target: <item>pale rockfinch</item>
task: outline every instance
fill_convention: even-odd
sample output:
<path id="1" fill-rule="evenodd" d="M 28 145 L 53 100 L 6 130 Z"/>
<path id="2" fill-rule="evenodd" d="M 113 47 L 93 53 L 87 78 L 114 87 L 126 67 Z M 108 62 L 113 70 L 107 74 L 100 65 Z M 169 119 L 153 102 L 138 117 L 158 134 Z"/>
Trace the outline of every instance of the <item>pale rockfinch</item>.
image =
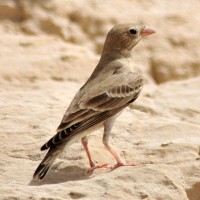
<path id="1" fill-rule="evenodd" d="M 55 160 L 61 153 L 65 147 L 69 147 L 73 143 L 81 139 L 89 160 L 90 166 L 90 170 L 93 170 L 97 168 L 105 167 L 107 165 L 97 165 L 93 162 L 88 149 L 87 135 L 103 126 L 104 128 L 103 143 L 107 149 L 113 156 L 117 162 L 117 163 L 112 169 L 125 165 L 114 151 L 108 144 L 108 138 L 116 118 L 128 105 L 137 99 L 143 87 L 143 77 L 138 73 L 136 73 L 132 67 L 131 56 L 131 51 L 136 44 L 145 36 L 155 33 L 155 31 L 143 25 L 125 24 L 114 26 L 108 33 L 105 42 L 100 60 L 92 74 L 83 86 L 79 89 L 68 108 L 60 124 L 57 129 L 57 134 L 41 147 L 41 150 L 49 149 L 45 157 L 36 170 L 33 176 L 36 179 L 42 179 L 44 177 Z"/>

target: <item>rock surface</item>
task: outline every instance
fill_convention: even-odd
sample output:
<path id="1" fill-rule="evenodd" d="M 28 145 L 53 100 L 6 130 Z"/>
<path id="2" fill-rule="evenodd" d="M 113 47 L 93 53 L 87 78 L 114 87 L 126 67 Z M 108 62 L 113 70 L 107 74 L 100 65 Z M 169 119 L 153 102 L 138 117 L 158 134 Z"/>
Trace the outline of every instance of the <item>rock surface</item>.
<path id="1" fill-rule="evenodd" d="M 199 0 L 183 1 L 180 9 L 179 1 L 161 1 L 155 0 L 147 1 L 135 0 L 115 1 L 115 5 L 110 1 L 88 0 L 84 1 L 34 0 L 0 1 L 0 98 L 1 138 L 0 143 L 1 149 L 0 160 L 0 199 L 4 200 L 21 199 L 43 200 L 90 199 L 179 200 L 200 200 L 200 194 L 200 67 L 200 44 L 199 13 L 200 5 Z M 156 28 L 157 34 L 140 42 L 133 52 L 133 57 L 136 69 L 144 74 L 146 81 L 142 94 L 118 119 L 113 131 L 110 142 L 119 154 L 124 162 L 139 164 L 135 167 L 122 167 L 110 172 L 105 169 L 100 169 L 91 174 L 84 174 L 88 166 L 88 162 L 80 142 L 76 143 L 66 150 L 56 162 L 47 176 L 42 182 L 36 182 L 32 180 L 33 173 L 45 153 L 39 151 L 40 146 L 54 134 L 64 112 L 74 95 L 91 73 L 98 61 L 106 33 L 115 24 L 128 22 L 143 23 Z M 115 164 L 114 160 L 104 148 L 101 142 L 103 130 L 99 130 L 90 136 L 89 143 L 94 160 L 99 163 Z"/>

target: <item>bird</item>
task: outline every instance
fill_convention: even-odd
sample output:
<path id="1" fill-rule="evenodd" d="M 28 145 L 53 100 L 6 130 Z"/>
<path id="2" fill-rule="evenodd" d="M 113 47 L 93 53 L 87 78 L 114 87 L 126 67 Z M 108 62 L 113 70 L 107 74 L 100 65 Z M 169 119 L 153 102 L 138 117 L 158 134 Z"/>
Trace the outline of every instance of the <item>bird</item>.
<path id="1" fill-rule="evenodd" d="M 100 59 L 96 67 L 86 82 L 77 92 L 68 107 L 57 129 L 57 133 L 47 142 L 41 147 L 41 151 L 48 150 L 44 158 L 35 171 L 32 179 L 42 180 L 45 176 L 56 159 L 64 150 L 74 143 L 81 140 L 83 146 L 88 158 L 90 166 L 90 171 L 100 168 L 107 167 L 107 164 L 97 165 L 95 163 L 92 159 L 88 146 L 88 134 L 102 127 L 104 128 L 102 141 L 105 147 L 112 155 L 116 161 L 116 164 L 111 168 L 112 170 L 125 165 L 117 154 L 109 144 L 109 137 L 116 118 L 123 112 L 126 107 L 137 99 L 143 87 L 143 78 L 141 74 L 135 71 L 132 62 L 132 50 L 142 38 L 155 33 L 155 30 L 147 26 L 130 23 L 128 24 L 119 24 L 113 27 L 107 34 Z"/>

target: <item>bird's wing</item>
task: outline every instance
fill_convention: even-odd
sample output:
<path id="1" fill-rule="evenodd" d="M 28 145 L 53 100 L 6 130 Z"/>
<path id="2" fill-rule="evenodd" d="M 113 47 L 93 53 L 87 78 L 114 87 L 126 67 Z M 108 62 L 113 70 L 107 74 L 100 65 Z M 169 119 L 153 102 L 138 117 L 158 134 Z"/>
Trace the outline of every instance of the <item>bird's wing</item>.
<path id="1" fill-rule="evenodd" d="M 78 93 L 74 98 L 62 120 L 62 121 L 57 130 L 58 131 L 56 135 L 50 139 L 47 143 L 43 145 L 41 149 L 44 150 L 61 143 L 69 139 L 77 134 L 95 126 L 101 123 L 110 117 L 114 115 L 120 111 L 124 108 L 130 103 L 132 102 L 138 97 L 143 85 L 143 80 L 141 76 L 137 73 L 130 72 L 127 74 L 123 74 L 123 76 L 117 78 L 119 83 L 114 83 L 109 86 L 104 92 L 95 95 L 91 97 L 92 92 L 88 93 L 88 95 L 85 94 L 83 98 L 80 98 Z"/>

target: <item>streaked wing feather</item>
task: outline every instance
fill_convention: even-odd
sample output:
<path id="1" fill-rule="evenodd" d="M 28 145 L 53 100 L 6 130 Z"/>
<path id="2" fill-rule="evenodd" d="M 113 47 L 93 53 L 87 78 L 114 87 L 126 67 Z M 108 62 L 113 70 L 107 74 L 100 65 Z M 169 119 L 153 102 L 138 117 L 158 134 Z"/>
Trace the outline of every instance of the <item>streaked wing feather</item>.
<path id="1" fill-rule="evenodd" d="M 58 132 L 71 126 L 72 125 L 82 121 L 83 119 L 87 119 L 91 117 L 97 113 L 95 111 L 90 109 L 90 110 L 85 109 L 81 109 L 82 113 L 83 114 L 81 114 L 77 112 L 73 113 L 73 117 L 69 116 L 71 115 L 65 116 L 63 117 L 67 117 L 66 118 L 65 122 L 63 119 L 60 125 L 58 126 L 57 131 Z"/>
<path id="2" fill-rule="evenodd" d="M 90 109 L 94 109 L 94 108 L 99 106 L 100 105 L 101 105 L 109 100 L 109 96 L 105 93 L 102 94 L 97 96 L 94 96 L 96 97 L 90 99 L 84 103 L 84 108 L 88 107 L 86 108 Z"/>

